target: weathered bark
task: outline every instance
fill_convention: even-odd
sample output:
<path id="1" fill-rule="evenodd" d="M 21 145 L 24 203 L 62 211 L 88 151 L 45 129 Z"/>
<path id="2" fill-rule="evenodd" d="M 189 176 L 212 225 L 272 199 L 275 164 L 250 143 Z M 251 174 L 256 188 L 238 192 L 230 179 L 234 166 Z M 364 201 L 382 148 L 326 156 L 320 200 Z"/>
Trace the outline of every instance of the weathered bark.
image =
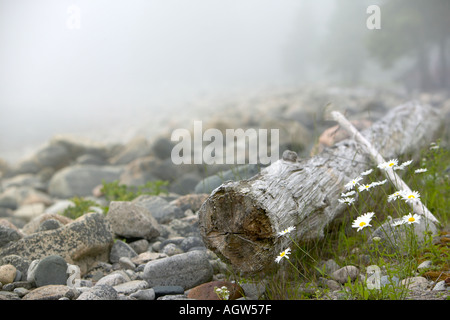
<path id="1" fill-rule="evenodd" d="M 290 235 L 299 240 L 319 239 L 323 237 L 325 228 L 346 210 L 346 205 L 338 202 L 341 193 L 345 191 L 344 185 L 350 180 L 374 165 L 369 155 L 351 138 L 339 142 L 312 158 L 298 160 L 295 152 L 285 152 L 282 158 L 263 170 L 257 175 L 249 179 L 235 182 L 226 182 L 212 192 L 199 211 L 199 221 L 200 231 L 206 245 L 228 263 L 237 271 L 253 273 L 261 271 L 272 265 L 277 255 L 286 248 L 289 238 L 276 236 L 278 232 L 290 226 L 296 226 L 295 231 Z M 416 151 L 430 143 L 435 138 L 440 126 L 439 112 L 431 107 L 412 102 L 393 108 L 383 118 L 361 133 L 381 155 L 389 159 L 411 152 Z"/>

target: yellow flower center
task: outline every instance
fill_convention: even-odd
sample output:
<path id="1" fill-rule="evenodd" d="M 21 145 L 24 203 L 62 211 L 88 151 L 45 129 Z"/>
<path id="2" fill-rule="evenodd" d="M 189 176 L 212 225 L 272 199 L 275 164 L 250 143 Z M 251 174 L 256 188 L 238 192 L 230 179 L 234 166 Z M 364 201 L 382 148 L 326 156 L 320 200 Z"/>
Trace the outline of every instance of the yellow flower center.
<path id="1" fill-rule="evenodd" d="M 279 255 L 282 257 L 286 254 L 284 251 Z"/>
<path id="2" fill-rule="evenodd" d="M 414 222 L 415 221 L 414 217 L 409 217 L 411 218 L 408 218 L 409 223 L 410 222 Z"/>
<path id="3" fill-rule="evenodd" d="M 415 196 L 411 194 L 411 195 L 408 196 L 409 199 L 415 198 Z"/>
<path id="4" fill-rule="evenodd" d="M 394 163 L 389 163 L 390 168 L 391 167 L 394 166 Z"/>
<path id="5" fill-rule="evenodd" d="M 360 227 L 364 227 L 362 226 L 366 225 L 366 222 L 362 221 L 359 225 Z"/>

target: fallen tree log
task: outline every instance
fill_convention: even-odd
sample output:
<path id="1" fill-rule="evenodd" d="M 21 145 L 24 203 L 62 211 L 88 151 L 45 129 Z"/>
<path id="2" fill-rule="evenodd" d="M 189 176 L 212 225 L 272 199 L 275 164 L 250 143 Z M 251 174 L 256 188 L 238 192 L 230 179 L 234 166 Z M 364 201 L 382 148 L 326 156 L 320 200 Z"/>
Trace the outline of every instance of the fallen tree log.
<path id="1" fill-rule="evenodd" d="M 282 158 L 265 168 L 252 178 L 235 182 L 229 181 L 216 188 L 202 205 L 199 211 L 199 228 L 206 246 L 239 272 L 250 273 L 260 272 L 273 265 L 275 257 L 285 248 L 289 241 L 286 237 L 278 237 L 277 233 L 292 225 L 296 227 L 291 235 L 298 240 L 321 239 L 324 235 L 324 231 L 327 226 L 346 211 L 347 205 L 339 202 L 340 194 L 345 191 L 344 185 L 362 172 L 374 166 L 371 158 L 355 140 L 349 138 L 323 150 L 320 154 L 308 159 L 297 159 L 297 153 L 290 151 L 284 152 Z M 389 159 L 412 153 L 428 145 L 436 138 L 441 122 L 438 111 L 430 106 L 414 102 L 410 102 L 393 109 L 369 128 L 360 132 L 382 156 Z"/>

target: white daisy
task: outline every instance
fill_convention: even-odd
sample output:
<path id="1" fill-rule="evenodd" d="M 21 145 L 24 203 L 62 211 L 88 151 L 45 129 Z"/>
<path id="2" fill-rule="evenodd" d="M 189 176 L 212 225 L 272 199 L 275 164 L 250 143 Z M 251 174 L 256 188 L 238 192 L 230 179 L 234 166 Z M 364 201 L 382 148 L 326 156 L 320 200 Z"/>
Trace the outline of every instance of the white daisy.
<path id="1" fill-rule="evenodd" d="M 386 180 L 376 182 L 372 182 L 370 185 L 370 187 L 373 187 L 385 184 L 387 181 L 387 179 L 384 179 Z"/>
<path id="2" fill-rule="evenodd" d="M 427 169 L 425 168 L 418 168 L 420 169 L 416 169 L 415 172 L 416 173 L 420 173 L 427 172 Z"/>
<path id="3" fill-rule="evenodd" d="M 275 260 L 278 264 L 280 262 L 282 258 L 284 258 L 289 259 L 288 255 L 290 254 L 291 249 L 289 248 L 285 249 L 287 250 L 282 251 L 279 255 Z"/>
<path id="4" fill-rule="evenodd" d="M 386 170 L 390 168 L 392 168 L 398 165 L 398 160 L 396 159 L 392 159 L 388 161 L 380 164 L 379 163 L 378 168 Z"/>
<path id="5" fill-rule="evenodd" d="M 354 198 L 346 197 L 347 198 L 339 199 L 337 200 L 341 203 L 348 203 L 346 204 L 351 205 L 354 201 L 355 203 L 355 199 Z"/>
<path id="6" fill-rule="evenodd" d="M 369 190 L 372 186 L 371 184 L 368 184 L 364 185 L 360 185 L 358 190 L 361 192 L 367 190 Z"/>
<path id="7" fill-rule="evenodd" d="M 388 202 L 390 202 L 397 199 L 401 197 L 401 191 L 398 191 L 388 196 Z"/>
<path id="8" fill-rule="evenodd" d="M 358 178 L 353 179 L 346 184 L 345 187 L 348 190 L 354 189 L 352 188 L 359 184 L 359 181 L 362 180 L 362 177 L 356 177 Z"/>
<path id="9" fill-rule="evenodd" d="M 361 175 L 365 176 L 370 174 L 373 170 L 374 169 L 369 169 L 369 170 L 362 172 Z"/>
<path id="10" fill-rule="evenodd" d="M 398 220 L 394 221 L 395 222 L 390 225 L 394 227 L 396 226 L 404 224 L 404 223 L 403 219 L 396 219 Z"/>
<path id="11" fill-rule="evenodd" d="M 294 230 L 295 230 L 295 226 L 291 226 L 277 233 L 279 237 L 287 234 Z"/>
<path id="12" fill-rule="evenodd" d="M 374 214 L 374 212 L 369 212 L 360 216 L 356 219 L 354 221 L 352 224 L 353 229 L 354 228 L 358 228 L 357 230 L 358 232 L 364 228 L 370 226 L 370 222 Z"/>
<path id="13" fill-rule="evenodd" d="M 341 193 L 341 197 L 343 198 L 351 196 L 355 194 L 356 192 L 353 190 L 350 191 L 346 193 Z"/>
<path id="14" fill-rule="evenodd" d="M 406 191 L 402 191 L 401 194 L 402 199 L 406 201 L 404 202 L 412 202 L 420 199 L 420 195 L 419 192 L 415 191 L 408 192 Z"/>
<path id="15" fill-rule="evenodd" d="M 421 218 L 418 214 L 416 214 L 412 215 L 410 212 L 409 214 L 403 217 L 403 223 L 405 223 L 409 224 L 416 223 L 418 224 Z"/>

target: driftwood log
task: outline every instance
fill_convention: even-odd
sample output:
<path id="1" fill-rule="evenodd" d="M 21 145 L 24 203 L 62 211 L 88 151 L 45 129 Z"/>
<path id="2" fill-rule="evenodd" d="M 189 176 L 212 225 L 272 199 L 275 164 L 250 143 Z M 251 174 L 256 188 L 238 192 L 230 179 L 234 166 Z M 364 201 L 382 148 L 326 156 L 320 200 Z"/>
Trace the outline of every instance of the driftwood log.
<path id="1" fill-rule="evenodd" d="M 362 147 L 354 139 L 349 138 L 323 150 L 319 155 L 306 159 L 298 159 L 295 152 L 284 152 L 282 158 L 265 168 L 258 174 L 247 180 L 225 182 L 211 193 L 199 210 L 199 223 L 200 231 L 206 246 L 234 268 L 237 272 L 256 273 L 265 270 L 273 264 L 276 257 L 287 245 L 290 240 L 285 237 L 278 237 L 276 233 L 290 226 L 296 227 L 291 236 L 300 241 L 323 238 L 325 227 L 347 210 L 347 205 L 339 202 L 340 194 L 345 191 L 344 185 L 362 172 L 376 165 Z M 381 119 L 360 134 L 386 159 L 396 158 L 404 154 L 411 154 L 428 145 L 436 138 L 441 122 L 438 111 L 430 106 L 414 102 L 410 102 L 392 109 Z"/>

